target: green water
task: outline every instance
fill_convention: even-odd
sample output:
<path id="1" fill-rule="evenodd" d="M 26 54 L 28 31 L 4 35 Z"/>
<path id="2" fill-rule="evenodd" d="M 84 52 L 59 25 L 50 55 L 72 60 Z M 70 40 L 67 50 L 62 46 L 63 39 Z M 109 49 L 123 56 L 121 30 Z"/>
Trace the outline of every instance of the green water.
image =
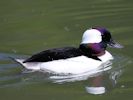
<path id="1" fill-rule="evenodd" d="M 115 100 L 119 99 L 124 100 L 132 100 L 133 96 L 133 77 L 132 69 L 133 71 L 132 62 L 133 52 L 132 54 L 133 47 L 132 43 L 133 43 L 132 35 L 133 29 L 133 0 L 4 0 L 0 2 L 0 100 L 91 100 L 89 99 L 98 100 Z M 81 40 L 82 33 L 87 29 L 94 26 L 102 26 L 108 28 L 112 33 L 114 39 L 118 41 L 126 47 L 120 50 L 108 48 L 108 50 L 119 57 L 119 55 L 122 56 L 121 61 L 117 61 L 115 65 L 124 65 L 123 72 L 117 81 L 117 84 L 113 87 L 106 93 L 102 95 L 91 95 L 85 91 L 85 86 L 90 82 L 86 81 L 72 82 L 61 84 L 57 84 L 53 83 L 45 78 L 45 74 L 39 73 L 29 73 L 31 74 L 22 73 L 23 68 L 6 57 L 11 56 L 17 56 L 21 57 L 33 54 L 40 51 L 45 49 L 57 47 L 72 46 L 78 46 Z M 107 82 L 106 85 L 110 85 Z"/>

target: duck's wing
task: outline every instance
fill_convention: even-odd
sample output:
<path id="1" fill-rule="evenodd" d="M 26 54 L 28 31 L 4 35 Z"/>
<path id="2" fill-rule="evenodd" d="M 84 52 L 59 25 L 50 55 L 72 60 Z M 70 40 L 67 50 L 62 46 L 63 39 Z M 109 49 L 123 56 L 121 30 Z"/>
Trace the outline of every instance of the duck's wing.
<path id="1" fill-rule="evenodd" d="M 30 62 L 46 62 L 54 60 L 65 59 L 73 57 L 81 56 L 82 55 L 82 51 L 78 48 L 72 47 L 66 47 L 62 48 L 58 48 L 46 50 L 36 54 L 25 60 L 23 63 Z"/>

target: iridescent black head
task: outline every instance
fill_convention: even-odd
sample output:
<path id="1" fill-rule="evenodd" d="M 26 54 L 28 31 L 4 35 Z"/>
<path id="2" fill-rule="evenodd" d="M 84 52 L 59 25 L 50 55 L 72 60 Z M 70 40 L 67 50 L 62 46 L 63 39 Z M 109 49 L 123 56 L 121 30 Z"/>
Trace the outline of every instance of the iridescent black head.
<path id="1" fill-rule="evenodd" d="M 94 29 L 98 29 L 96 30 L 100 31 L 102 38 L 102 42 L 107 44 L 109 47 L 118 48 L 123 48 L 123 46 L 118 43 L 114 41 L 111 35 L 111 34 L 107 29 L 103 28 L 99 27 L 101 28 L 97 27 L 99 28 L 92 28 Z"/>

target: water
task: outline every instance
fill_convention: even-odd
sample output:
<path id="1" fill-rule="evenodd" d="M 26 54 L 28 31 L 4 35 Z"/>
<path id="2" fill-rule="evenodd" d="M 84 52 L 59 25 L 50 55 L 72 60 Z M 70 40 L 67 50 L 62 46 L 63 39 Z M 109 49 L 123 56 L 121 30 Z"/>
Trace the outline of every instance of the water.
<path id="1" fill-rule="evenodd" d="M 132 39 L 133 13 L 133 1 L 131 0 L 81 0 L 31 0 L 11 0 L 6 0 L 4 1 L 0 1 L 0 52 L 0 99 L 3 100 L 22 100 L 26 99 L 31 100 L 70 100 L 86 100 L 90 99 L 97 100 L 110 100 L 115 99 L 128 100 L 132 100 L 133 89 L 132 70 L 132 59 L 133 55 L 132 51 L 133 47 L 132 45 L 133 41 Z M 114 39 L 124 45 L 125 49 L 114 49 L 108 48 L 108 50 L 114 55 L 115 59 L 112 66 L 112 69 L 98 74 L 94 76 L 88 77 L 80 77 L 81 81 L 74 78 L 60 79 L 54 79 L 50 77 L 56 76 L 50 73 L 38 72 L 33 72 L 25 71 L 22 66 L 13 61 L 8 57 L 21 57 L 19 58 L 27 57 L 30 55 L 45 49 L 57 47 L 72 46 L 78 46 L 81 40 L 82 33 L 87 29 L 93 26 L 103 26 L 108 28 L 112 33 Z M 99 95 L 93 95 L 87 92 L 87 87 L 98 85 L 105 87 L 107 90 L 105 94 Z M 99 84 L 94 84 L 97 79 Z"/>

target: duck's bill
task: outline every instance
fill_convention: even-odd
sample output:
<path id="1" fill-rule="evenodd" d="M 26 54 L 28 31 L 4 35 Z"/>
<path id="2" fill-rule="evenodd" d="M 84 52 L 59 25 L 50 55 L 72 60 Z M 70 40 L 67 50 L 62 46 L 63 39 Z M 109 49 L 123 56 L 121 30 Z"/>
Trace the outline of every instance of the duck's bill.
<path id="1" fill-rule="evenodd" d="M 116 48 L 124 48 L 124 46 L 118 43 L 113 40 L 108 43 L 109 47 Z"/>

